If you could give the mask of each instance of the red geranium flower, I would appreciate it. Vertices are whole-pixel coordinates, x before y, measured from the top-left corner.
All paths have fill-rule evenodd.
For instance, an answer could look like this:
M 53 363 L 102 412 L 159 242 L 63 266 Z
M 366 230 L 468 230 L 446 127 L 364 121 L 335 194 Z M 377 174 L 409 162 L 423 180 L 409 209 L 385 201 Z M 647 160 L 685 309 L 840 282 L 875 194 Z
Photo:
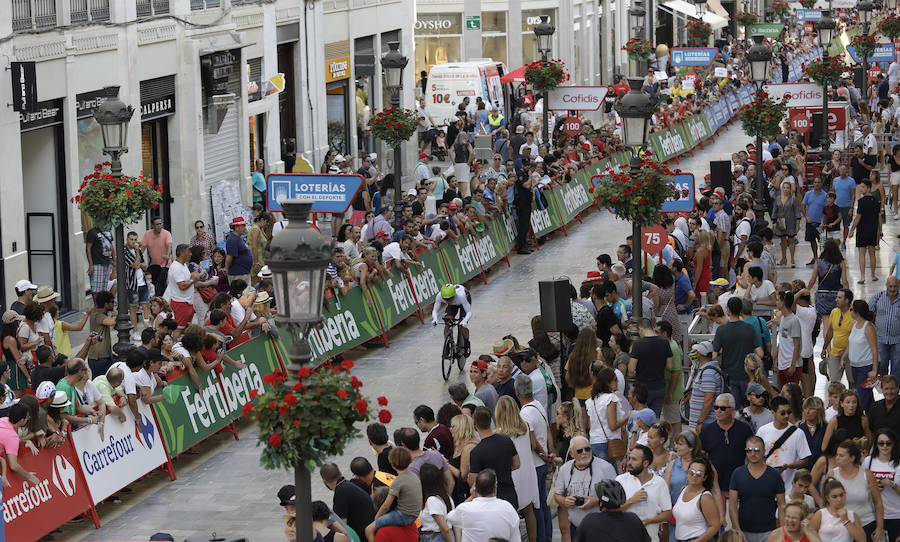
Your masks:
M 274 447 L 279 447 L 282 443 L 282 438 L 279 433 L 276 432 L 269 436 L 269 444 Z
M 285 415 L 288 413 L 289 409 L 289 407 L 285 406 L 281 406 L 279 409 L 279 414 L 281 415 Z
M 242 410 L 242 414 L 245 418 L 246 417 L 248 416 L 250 412 L 254 407 L 253 403 L 249 402 L 248 402 L 243 405 Z
M 298 372 L 298 376 L 301 380 L 302 379 L 312 374 L 311 370 L 305 367 L 301 368 Z
M 392 417 L 391 413 L 387 410 L 383 409 L 379 411 L 379 421 L 384 424 L 388 424 L 391 421 Z
M 292 423 L 292 425 L 296 426 L 300 426 L 301 425 L 301 421 L 299 420 L 294 420 Z
M 345 360 L 341 362 L 341 366 L 344 370 L 348 372 L 354 367 L 354 363 L 349 360 Z
M 347 395 L 347 391 L 343 389 L 341 389 L 337 391 L 337 396 L 341 399 L 346 399 Z
M 298 400 L 296 396 L 290 393 L 287 393 L 283 398 L 284 403 L 292 406 L 297 404 Z
M 257 398 L 259 394 L 259 390 L 257 389 L 251 389 L 249 393 L 250 398 L 252 399 Z
M 381 396 L 377 398 L 377 401 L 380 406 L 387 406 L 388 404 L 388 400 L 385 396 Z
M 367 411 L 368 405 L 365 401 L 361 400 L 358 400 L 355 404 L 353 408 L 358 411 L 360 415 L 365 415 L 366 411 Z

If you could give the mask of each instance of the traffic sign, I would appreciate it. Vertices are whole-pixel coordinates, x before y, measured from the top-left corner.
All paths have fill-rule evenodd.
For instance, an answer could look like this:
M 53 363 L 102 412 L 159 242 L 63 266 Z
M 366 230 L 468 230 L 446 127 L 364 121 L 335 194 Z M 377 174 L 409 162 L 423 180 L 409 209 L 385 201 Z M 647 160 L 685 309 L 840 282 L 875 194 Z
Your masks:
M 789 115 L 790 129 L 795 130 L 800 133 L 807 133 L 812 131 L 812 115 L 810 110 L 805 108 L 789 108 Z
M 267 206 L 270 211 L 282 211 L 281 201 L 292 199 L 299 199 L 313 201 L 312 212 L 327 212 L 340 213 L 346 211 L 363 184 L 363 177 L 358 175 L 311 174 L 270 174 L 267 178 Z
M 564 122 L 563 127 L 564 132 L 569 136 L 574 138 L 581 133 L 582 125 L 580 120 L 576 117 L 569 116 Z
M 666 230 L 661 224 L 648 227 L 642 228 L 641 235 L 641 247 L 645 252 L 655 254 L 661 252 L 666 245 L 668 235 Z
M 680 195 L 679 199 L 670 198 L 663 202 L 659 212 L 692 212 L 695 208 L 695 179 L 693 174 L 689 173 L 683 173 L 672 176 L 672 183 Z

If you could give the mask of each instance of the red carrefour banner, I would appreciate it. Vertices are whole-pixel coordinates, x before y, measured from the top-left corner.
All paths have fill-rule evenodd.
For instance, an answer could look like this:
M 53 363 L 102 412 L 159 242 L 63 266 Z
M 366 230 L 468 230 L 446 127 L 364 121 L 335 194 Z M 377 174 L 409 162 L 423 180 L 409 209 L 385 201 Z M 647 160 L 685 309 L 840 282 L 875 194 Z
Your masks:
M 19 542 L 38 540 L 74 518 L 86 512 L 90 513 L 97 527 L 99 523 L 85 482 L 81 474 L 71 441 L 67 438 L 63 445 L 56 449 L 44 448 L 35 456 L 23 446 L 18 457 L 19 463 L 26 470 L 34 473 L 40 482 L 35 486 L 15 473 L 9 472 L 8 480 L 12 487 L 3 487 L 3 517 L 5 525 L 6 540 Z

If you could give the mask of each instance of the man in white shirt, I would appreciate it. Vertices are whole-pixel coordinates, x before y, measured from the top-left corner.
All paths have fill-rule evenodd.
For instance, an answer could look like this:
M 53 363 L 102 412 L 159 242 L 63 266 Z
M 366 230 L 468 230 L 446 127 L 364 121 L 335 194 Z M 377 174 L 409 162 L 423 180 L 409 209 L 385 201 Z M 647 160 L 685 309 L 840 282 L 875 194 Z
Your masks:
M 562 465 L 559 469 L 554 490 L 554 498 L 559 506 L 567 509 L 570 526 L 577 528 L 588 513 L 597 511 L 600 503 L 594 489 L 601 480 L 616 478 L 615 468 L 606 460 L 592 455 L 588 439 L 580 434 L 571 439 L 568 451 L 560 450 L 561 453 L 566 452 L 574 458 Z
M 183 243 L 176 246 L 176 257 L 169 269 L 165 297 L 168 297 L 178 326 L 177 330 L 173 333 L 173 337 L 177 337 L 186 326 L 190 324 L 194 314 L 193 299 L 195 290 L 194 285 L 199 275 L 191 272 L 187 266 L 190 258 L 189 246 Z
M 802 332 L 799 318 L 793 312 L 794 294 L 789 291 L 783 291 L 777 302 L 777 307 L 781 315 L 778 331 L 778 337 L 774 355 L 778 370 L 778 383 L 780 387 L 789 382 L 800 383 L 802 375 L 802 362 L 801 358 L 802 344 L 801 338 Z
M 158 385 L 166 385 L 157 375 L 165 358 L 159 349 L 155 348 L 151 348 L 146 351 L 147 362 L 139 371 L 132 373 L 136 390 L 142 402 L 148 405 L 161 401 L 165 398 L 161 395 L 155 397 L 153 394 Z
M 432 176 L 429 165 L 431 158 L 429 154 L 420 151 L 419 160 L 414 169 L 413 175 L 415 183 L 418 186 L 420 182 L 424 181 Z
M 863 143 L 864 149 L 864 153 L 868 155 L 876 155 L 878 151 L 877 141 L 875 135 L 872 133 L 871 128 L 868 124 L 863 124 L 861 128 L 862 134 L 864 139 Z
M 811 454 L 805 435 L 795 426 L 788 423 L 791 412 L 790 402 L 782 396 L 775 396 L 771 402 L 771 407 L 774 413 L 774 421 L 759 428 L 756 435 L 764 441 L 766 450 L 766 463 L 780 472 L 786 488 L 790 486 L 797 468 L 808 468 L 808 460 Z M 772 449 L 775 443 L 788 431 L 792 432 L 773 453 Z
M 420 262 L 413 260 L 409 254 L 410 247 L 413 239 L 408 235 L 404 233 L 399 240 L 388 244 L 383 248 L 382 257 L 385 264 L 391 261 L 397 260 L 392 264 L 405 272 L 408 268 L 408 264 L 412 264 L 421 267 L 424 265 Z
M 547 499 L 546 488 L 546 479 L 548 471 L 548 466 L 546 462 L 551 460 L 551 456 L 547 453 L 548 445 L 549 426 L 546 407 L 535 399 L 536 391 L 541 388 L 546 398 L 546 387 L 543 377 L 537 367 L 537 355 L 532 350 L 532 355 L 525 355 L 520 362 L 521 373 L 515 377 L 514 386 L 517 399 L 521 406 L 520 415 L 534 435 L 532 443 L 532 453 L 538 484 L 538 497 L 540 503 L 546 503 Z M 552 520 L 549 507 L 543 506 L 535 512 L 537 523 L 537 541 L 550 540 L 552 536 Z M 536 374 L 540 380 L 539 386 L 535 386 L 531 374 Z
M 497 480 L 495 472 L 491 469 L 484 469 L 477 474 L 475 482 L 475 497 L 470 501 L 459 504 L 447 514 L 447 520 L 451 525 L 462 529 L 461 542 L 484 542 L 494 538 L 506 539 L 510 542 L 521 542 L 518 513 L 509 502 L 496 498 Z
M 652 542 L 659 542 L 659 524 L 669 521 L 671 514 L 671 499 L 666 482 L 659 476 L 649 471 L 649 467 L 653 459 L 653 453 L 648 447 L 638 444 L 630 451 L 626 467 L 628 471 L 615 478 L 625 490 L 627 500 L 621 509 L 632 512 L 642 519 Z
M 534 133 L 529 131 L 525 133 L 526 142 L 521 145 L 519 149 L 519 155 L 523 155 L 523 150 L 526 146 L 529 148 L 531 153 L 530 156 L 533 157 L 538 157 L 538 147 L 534 140 Z
M 749 209 L 745 202 L 740 202 L 734 206 L 735 232 L 733 242 L 735 249 L 735 258 L 742 258 L 749 259 L 746 249 L 747 243 L 752 230 L 750 218 L 746 218 L 746 214 Z

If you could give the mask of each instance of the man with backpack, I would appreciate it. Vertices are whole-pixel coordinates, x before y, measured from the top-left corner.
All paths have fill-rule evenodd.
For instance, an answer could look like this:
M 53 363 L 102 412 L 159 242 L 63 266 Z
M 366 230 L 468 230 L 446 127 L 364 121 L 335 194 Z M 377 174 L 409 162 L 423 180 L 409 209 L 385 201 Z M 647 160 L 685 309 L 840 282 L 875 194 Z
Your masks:
M 690 395 L 690 427 L 701 427 L 706 424 L 715 422 L 713 407 L 716 396 L 728 390 L 728 376 L 720 368 L 717 360 L 713 358 L 714 353 L 713 344 L 709 341 L 704 341 L 693 345 L 692 352 L 696 354 L 698 360 L 699 368 L 689 391 Z

